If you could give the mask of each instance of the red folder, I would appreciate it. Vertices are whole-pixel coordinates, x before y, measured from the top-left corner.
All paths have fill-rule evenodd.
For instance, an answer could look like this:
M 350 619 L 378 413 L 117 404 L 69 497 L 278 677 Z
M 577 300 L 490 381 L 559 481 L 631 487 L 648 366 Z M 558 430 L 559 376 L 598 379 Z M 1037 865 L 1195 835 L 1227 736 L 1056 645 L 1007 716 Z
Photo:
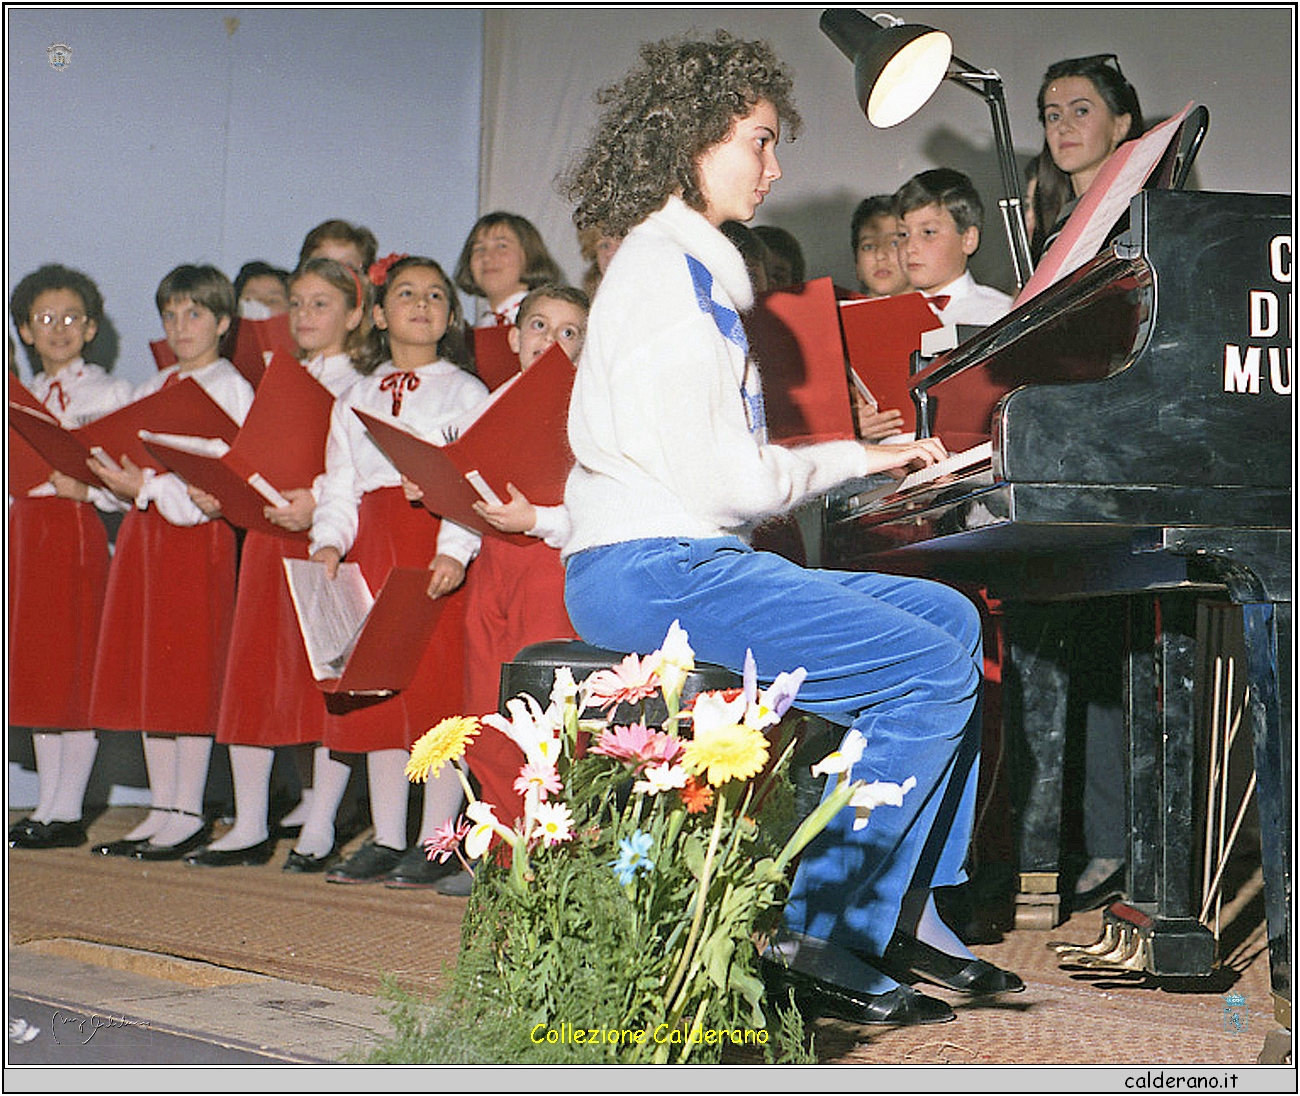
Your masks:
M 273 355 L 277 352 L 295 360 L 298 350 L 290 331 L 287 312 L 260 321 L 241 317 L 237 319 L 233 348 L 230 357 L 231 361 L 254 387 L 258 387 Z
M 440 447 L 409 432 L 398 421 L 355 410 L 377 444 L 401 472 L 424 490 L 423 504 L 434 513 L 479 532 L 524 544 L 538 544 L 537 538 L 498 532 L 472 510 L 480 496 L 464 477 L 467 472 L 477 471 L 501 499 L 508 500 L 507 483 L 513 483 L 534 505 L 553 506 L 563 502 L 564 485 L 573 462 L 567 439 L 567 413 L 574 377 L 574 367 L 560 346 L 552 346 L 533 366 L 496 391 L 492 400 L 454 442 Z
M 834 286 L 830 278 L 822 278 L 802 285 L 765 294 L 745 320 L 745 328 L 762 377 L 769 439 L 786 444 L 855 438 L 854 418 Z
M 19 414 L 11 402 L 11 423 L 52 466 L 92 486 L 103 486 L 85 464 L 92 448 L 99 445 L 111 459 L 119 462 L 124 454 L 142 468 L 166 471 L 166 467 L 147 451 L 138 436 L 140 430 L 219 438 L 231 443 L 238 432 L 238 426 L 194 379 L 186 378 L 73 431 L 68 431 L 46 416 L 27 411 Z
M 900 296 L 843 300 L 839 302 L 840 316 L 850 366 L 874 397 L 880 410 L 900 410 L 904 419 L 903 431 L 915 432 L 915 408 L 909 394 L 911 353 L 919 350 L 922 332 L 941 327 L 941 323 L 920 293 L 908 293 Z
M 339 677 L 317 681 L 317 686 L 327 693 L 380 694 L 399 692 L 410 685 L 432 637 L 446 602 L 446 598 L 430 599 L 427 593 L 431 573 L 425 568 L 393 568 L 378 594 L 355 645 Z
M 49 463 L 10 425 L 8 430 L 7 475 L 9 496 L 22 497 L 33 488 L 47 481 L 53 469 Z M 41 405 L 14 374 L 9 373 L 9 403 L 40 410 Z M 13 411 L 9 416 L 12 424 Z
M 520 372 L 520 361 L 517 355 L 511 348 L 508 341 L 509 326 L 473 328 L 475 363 L 476 372 L 485 385 L 493 391 Z
M 160 371 L 176 364 L 178 359 L 165 338 L 151 341 L 149 345 L 157 367 Z
M 324 469 L 325 446 L 334 397 L 295 360 L 276 351 L 264 375 L 244 423 L 228 451 L 222 458 L 193 453 L 154 439 L 143 442 L 147 450 L 188 483 L 215 496 L 222 504 L 222 515 L 235 526 L 293 539 L 306 540 L 307 532 L 292 532 L 265 520 L 264 509 L 270 502 L 247 482 L 255 473 L 261 475 L 271 486 L 282 492 L 291 488 L 308 487 Z

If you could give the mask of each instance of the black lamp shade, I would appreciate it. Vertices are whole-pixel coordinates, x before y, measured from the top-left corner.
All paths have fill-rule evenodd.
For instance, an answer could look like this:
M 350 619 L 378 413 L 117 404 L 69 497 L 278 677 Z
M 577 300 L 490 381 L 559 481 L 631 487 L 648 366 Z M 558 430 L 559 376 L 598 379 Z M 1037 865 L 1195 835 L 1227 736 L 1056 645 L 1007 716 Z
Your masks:
M 952 54 L 951 39 L 944 33 L 919 24 L 902 24 L 885 28 L 855 9 L 831 9 L 824 12 L 820 21 L 821 30 L 854 63 L 855 91 L 860 107 L 876 128 L 888 128 L 907 119 L 928 100 L 945 77 Z

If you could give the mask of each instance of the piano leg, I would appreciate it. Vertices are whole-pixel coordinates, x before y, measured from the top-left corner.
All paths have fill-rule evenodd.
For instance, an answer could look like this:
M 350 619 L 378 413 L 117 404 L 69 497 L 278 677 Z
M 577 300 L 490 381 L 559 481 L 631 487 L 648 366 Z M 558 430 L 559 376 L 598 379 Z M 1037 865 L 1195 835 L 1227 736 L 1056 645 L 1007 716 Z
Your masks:
M 1048 930 L 1060 923 L 1059 867 L 1068 685 L 1068 626 L 1062 626 L 1069 607 L 1059 604 L 1004 604 L 1004 622 L 1007 657 L 1003 670 L 1004 732 L 1010 736 L 1007 744 L 1013 800 L 1019 807 L 1015 841 L 1020 882 L 1015 900 L 1015 928 Z
M 1275 1018 L 1284 1028 L 1292 1028 L 1291 940 L 1292 876 L 1291 855 L 1292 825 L 1291 806 L 1293 763 L 1289 731 L 1291 724 L 1291 685 L 1292 627 L 1290 603 L 1247 603 L 1243 606 L 1252 720 L 1266 920 L 1268 932 L 1271 983 Z
M 1122 965 L 1162 976 L 1202 976 L 1212 972 L 1217 946 L 1212 934 L 1198 919 L 1195 849 L 1198 845 L 1193 833 L 1195 745 L 1192 693 L 1195 646 L 1195 595 L 1173 592 L 1129 597 L 1126 705 L 1130 818 L 1129 851 L 1129 903 L 1114 903 L 1105 915 L 1130 941 Z

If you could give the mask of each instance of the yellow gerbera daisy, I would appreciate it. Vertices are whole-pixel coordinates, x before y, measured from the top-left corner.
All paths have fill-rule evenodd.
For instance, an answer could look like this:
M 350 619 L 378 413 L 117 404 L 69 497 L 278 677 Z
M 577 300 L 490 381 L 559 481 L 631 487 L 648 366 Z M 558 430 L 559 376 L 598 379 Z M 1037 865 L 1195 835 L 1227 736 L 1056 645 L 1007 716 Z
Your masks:
M 695 737 L 686 744 L 683 759 L 684 768 L 694 773 L 705 773 L 708 784 L 717 787 L 733 779 L 746 780 L 760 772 L 768 758 L 768 741 L 761 732 L 741 724 L 732 723 L 703 728 L 697 727 Z
M 456 716 L 446 718 L 421 736 L 411 748 L 411 756 L 405 768 L 405 774 L 411 782 L 425 782 L 430 772 L 438 770 L 448 761 L 458 759 L 464 755 L 470 740 L 480 732 L 479 720 L 475 717 Z

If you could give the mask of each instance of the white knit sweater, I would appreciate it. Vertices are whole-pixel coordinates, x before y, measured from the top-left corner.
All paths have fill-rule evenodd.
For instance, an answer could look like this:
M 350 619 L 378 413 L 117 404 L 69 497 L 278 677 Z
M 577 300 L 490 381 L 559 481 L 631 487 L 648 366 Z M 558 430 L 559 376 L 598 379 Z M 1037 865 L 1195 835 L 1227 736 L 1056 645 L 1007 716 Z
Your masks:
M 725 236 L 678 198 L 670 198 L 666 205 L 633 229 L 615 254 L 593 304 L 569 412 L 569 440 L 577 462 L 565 486 L 572 533 L 562 552 L 566 556 L 586 548 L 641 538 L 747 536 L 753 525 L 855 476 L 867 475 L 866 454 L 856 441 L 833 441 L 795 448 L 763 443 L 751 427 L 742 387 L 753 389 L 757 378 L 740 345 L 724 336 L 707 302 L 698 293 L 686 259 L 693 256 L 712 277 L 712 304 L 738 313 L 753 306 L 753 293 L 741 255 Z

